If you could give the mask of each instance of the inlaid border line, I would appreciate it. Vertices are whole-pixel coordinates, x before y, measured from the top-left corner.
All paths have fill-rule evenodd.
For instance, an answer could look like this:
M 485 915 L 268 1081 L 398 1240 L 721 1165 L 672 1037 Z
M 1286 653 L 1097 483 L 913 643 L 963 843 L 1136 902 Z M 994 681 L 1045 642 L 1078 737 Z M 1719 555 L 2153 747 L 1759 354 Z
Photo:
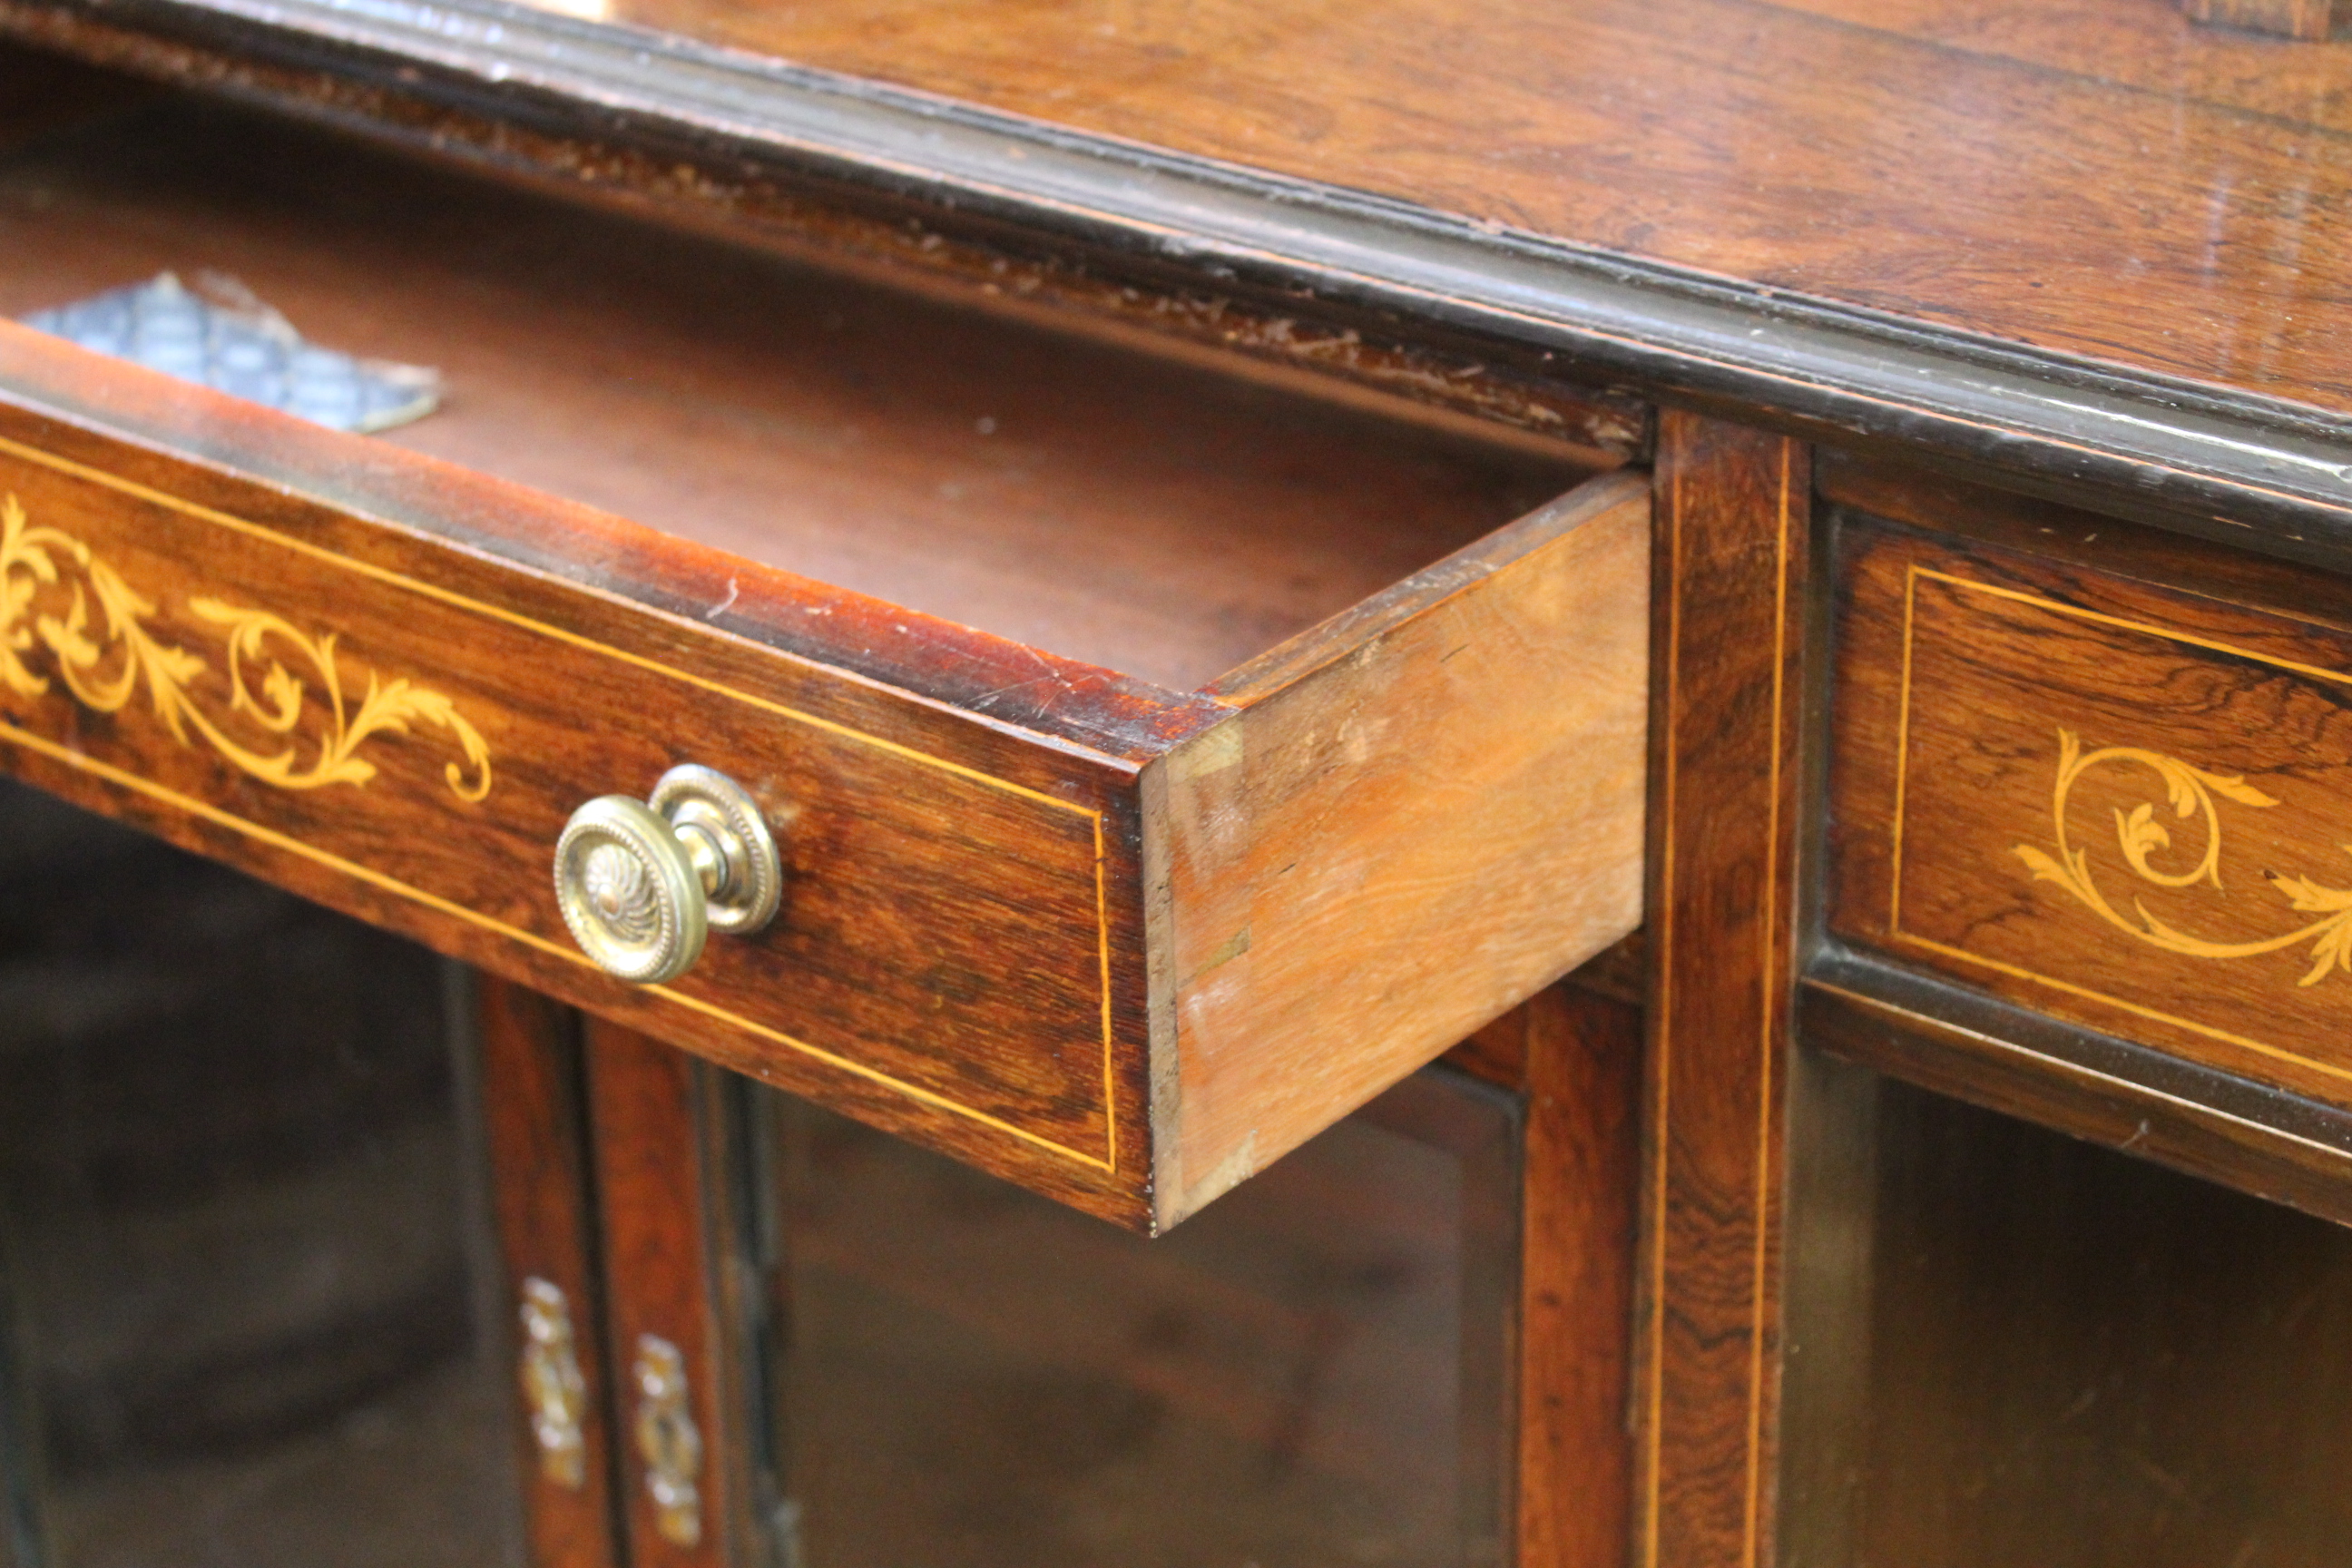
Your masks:
M 1658 836 L 1656 941 L 1647 967 L 1664 982 L 1652 986 L 1650 1037 L 1655 1041 L 1655 1099 L 1649 1114 L 1657 1131 L 1650 1220 L 1654 1241 L 1650 1248 L 1649 1307 L 1644 1336 L 1647 1342 L 1645 1440 L 1642 1568 L 1657 1568 L 1661 1529 L 1667 1260 L 1670 1236 L 1672 1028 L 1675 890 L 1676 802 L 1683 558 L 1683 461 L 1675 460 L 1668 469 L 1667 494 L 1664 696 L 1661 717 L 1667 730 L 1659 760 L 1661 827 Z
M 379 889 L 591 971 L 601 973 L 584 954 L 217 807 L 200 799 L 73 751 L 36 733 L 0 720 L 0 741 L 12 742 L 124 788 L 148 796 Z M 1116 1168 L 1109 1163 L 785 1034 L 667 986 L 656 984 L 640 990 L 790 1047 L 833 1067 L 891 1089 L 922 1103 L 965 1117 L 1072 1160 L 1108 1172 Z
M 1074 814 L 1100 817 L 1098 811 L 987 773 L 725 684 L 405 574 L 164 492 L 0 436 L 0 451 L 325 562 L 421 595 L 625 662 L 801 723 Z M 296 498 L 316 507 L 326 505 L 298 494 Z M 631 605 L 641 613 L 661 613 L 642 605 Z M 511 563 L 498 563 L 512 570 L 529 570 Z M 772 648 L 761 651 L 790 658 Z M 586 593 L 579 584 L 563 584 Z
M 1090 819 L 1094 840 L 1107 1155 L 1096 1157 L 665 986 L 646 986 L 647 991 L 940 1109 L 948 1110 L 1109 1174 L 1118 1173 L 1118 1112 L 1103 819 L 1100 809 L 1082 805 L 810 713 L 332 550 L 0 435 L 0 452 L 428 598 L 626 663 L 824 731 Z M 421 903 L 584 965 L 584 956 L 452 902 L 168 789 L 142 780 L 134 787 Z M 0 733 L 79 767 L 128 784 L 135 776 L 65 750 L 1 721 Z
M 1775 605 L 1766 873 L 1762 891 L 1759 1080 L 1755 1179 L 1746 1493 L 1743 1526 L 1744 1563 L 1753 1568 L 1759 1555 L 1766 1373 L 1767 1283 L 1772 1237 L 1769 1218 L 1772 1171 L 1775 1047 L 1783 1022 L 1786 996 L 1776 955 L 1780 926 L 1782 868 L 1780 856 L 1789 600 L 1791 470 L 1796 444 L 1781 441 L 1775 563 Z

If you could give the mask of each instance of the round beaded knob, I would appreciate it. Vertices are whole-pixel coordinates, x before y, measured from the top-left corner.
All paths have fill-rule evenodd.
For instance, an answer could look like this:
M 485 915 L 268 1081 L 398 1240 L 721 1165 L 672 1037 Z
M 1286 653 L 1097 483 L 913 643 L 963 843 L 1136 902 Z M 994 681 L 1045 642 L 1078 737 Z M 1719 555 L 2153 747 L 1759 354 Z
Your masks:
M 591 799 L 572 815 L 556 847 L 554 878 L 560 910 L 580 948 L 608 974 L 636 984 L 658 984 L 682 975 L 699 957 L 710 931 L 746 934 L 769 923 L 781 902 L 782 875 L 779 853 L 765 816 L 745 790 L 715 770 L 688 763 L 665 773 L 645 803 L 619 795 Z

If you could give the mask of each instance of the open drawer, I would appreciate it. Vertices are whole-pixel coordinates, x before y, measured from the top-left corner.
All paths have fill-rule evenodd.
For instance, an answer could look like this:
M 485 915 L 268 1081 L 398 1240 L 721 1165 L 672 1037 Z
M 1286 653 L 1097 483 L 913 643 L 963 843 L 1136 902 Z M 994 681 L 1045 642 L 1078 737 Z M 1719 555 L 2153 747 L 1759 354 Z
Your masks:
M 0 314 L 14 316 L 173 269 L 232 273 L 321 343 L 443 368 L 443 412 L 385 437 L 349 437 L 0 324 L 0 766 L 322 900 L 1127 1225 L 1173 1224 L 1638 922 L 1648 573 L 1646 483 L 1574 451 L 1339 405 L 583 211 L 218 108 L 169 100 L 57 128 L 0 157 Z M 726 773 L 756 799 L 781 848 L 781 910 L 755 934 L 715 937 L 682 976 L 636 986 L 602 973 L 567 931 L 551 868 L 568 818 L 592 796 L 637 795 L 689 762 Z

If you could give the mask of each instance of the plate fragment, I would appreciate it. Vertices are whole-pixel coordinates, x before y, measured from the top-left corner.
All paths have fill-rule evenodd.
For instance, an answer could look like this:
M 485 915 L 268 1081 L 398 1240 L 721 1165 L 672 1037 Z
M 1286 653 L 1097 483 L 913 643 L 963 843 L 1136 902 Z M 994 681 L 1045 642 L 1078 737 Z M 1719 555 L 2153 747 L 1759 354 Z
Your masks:
M 373 434 L 423 418 L 439 405 L 439 373 L 426 368 L 357 358 L 307 342 L 285 318 L 232 279 L 205 274 L 194 291 L 168 270 L 149 280 L 21 318 L 24 324 L 98 352 L 270 406 L 337 430 Z

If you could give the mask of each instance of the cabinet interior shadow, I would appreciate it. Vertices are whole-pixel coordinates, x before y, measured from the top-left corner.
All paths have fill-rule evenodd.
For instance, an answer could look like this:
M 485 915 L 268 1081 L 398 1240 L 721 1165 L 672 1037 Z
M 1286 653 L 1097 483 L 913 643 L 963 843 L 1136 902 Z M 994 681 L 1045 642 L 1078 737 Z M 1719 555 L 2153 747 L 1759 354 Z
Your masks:
M 749 1088 L 746 1124 L 766 1287 L 752 1336 L 763 1343 L 765 1504 L 782 1561 L 814 1568 L 1075 1568 L 1263 1563 L 1265 1568 L 1495 1568 L 1512 1560 L 1509 1355 L 1517 1263 L 1518 1110 L 1512 1099 L 1441 1068 L 1408 1079 L 1160 1240 L 1146 1241 L 778 1093 Z
M 25 788 L 0 781 L 0 1500 L 7 1500 L 10 1568 L 130 1568 L 157 1563 L 372 1568 L 425 1563 L 478 1568 L 519 1562 L 515 1429 L 471 1095 L 471 1063 L 451 970 L 428 952 Z
M 2352 1559 L 2352 1232 L 2254 1198 L 1886 1079 L 1864 1123 L 1874 1123 L 1867 1298 L 1847 1334 L 1867 1338 L 1867 1376 L 1859 1402 L 1846 1405 L 1853 1481 L 1846 1534 L 1854 1562 L 1916 1568 L 1978 1568 L 2011 1563 L 2063 1563 L 2085 1568 L 2319 1568 Z

